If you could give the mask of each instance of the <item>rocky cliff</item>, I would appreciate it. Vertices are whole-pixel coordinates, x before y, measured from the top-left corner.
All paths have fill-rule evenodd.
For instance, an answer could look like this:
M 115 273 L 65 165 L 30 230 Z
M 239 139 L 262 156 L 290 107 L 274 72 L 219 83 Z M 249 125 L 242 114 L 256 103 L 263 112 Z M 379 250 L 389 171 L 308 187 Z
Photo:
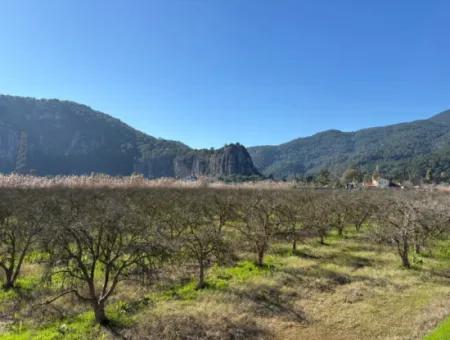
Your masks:
M 217 150 L 199 150 L 183 155 L 177 156 L 174 161 L 174 169 L 176 177 L 199 176 L 227 177 L 238 174 L 244 176 L 248 176 L 259 175 L 258 171 L 254 166 L 250 156 L 246 148 L 239 144 L 231 144 Z
M 5 124 L 0 123 L 0 169 L 15 169 L 18 156 L 19 142 L 19 132 L 4 125 Z
M 213 151 L 195 150 L 179 142 L 155 138 L 134 129 L 117 119 L 86 106 L 67 101 L 35 99 L 0 95 L 0 172 L 7 173 L 13 172 L 32 173 L 39 175 L 59 175 L 101 173 L 113 175 L 129 175 L 134 172 L 141 173 L 149 178 L 168 177 L 183 177 L 191 175 L 221 176 L 238 175 L 248 176 L 258 174 L 245 147 L 237 145 Z

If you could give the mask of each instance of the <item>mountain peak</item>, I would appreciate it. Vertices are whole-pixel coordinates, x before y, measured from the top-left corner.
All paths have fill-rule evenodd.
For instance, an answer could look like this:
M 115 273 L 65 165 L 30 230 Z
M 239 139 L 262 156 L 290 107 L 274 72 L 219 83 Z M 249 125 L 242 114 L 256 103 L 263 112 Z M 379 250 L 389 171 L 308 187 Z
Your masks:
M 450 110 L 446 110 L 430 118 L 431 121 L 443 123 L 448 124 L 450 124 Z
M 38 175 L 76 175 L 89 174 L 93 172 L 124 176 L 137 172 L 149 178 L 168 177 L 182 177 L 184 173 L 177 173 L 176 159 L 191 154 L 201 161 L 194 174 L 217 177 L 224 175 L 259 175 L 247 151 L 243 146 L 235 145 L 213 151 L 214 157 L 201 157 L 205 152 L 201 150 L 194 150 L 179 142 L 155 138 L 145 134 L 106 114 L 94 110 L 87 106 L 69 101 L 39 99 L 0 95 L 0 172 L 7 173 L 11 172 L 34 173 Z M 182 168 L 186 172 L 191 173 L 193 169 Z M 202 172 L 202 168 L 209 171 Z
M 328 130 L 309 137 L 295 139 L 289 142 L 277 146 L 265 147 L 251 147 L 249 151 L 256 166 L 264 175 L 272 174 L 277 178 L 314 175 L 324 169 L 327 169 L 338 177 L 349 167 L 357 167 L 364 172 L 371 173 L 378 164 L 387 176 L 399 179 L 423 178 L 428 169 L 432 169 L 434 174 L 445 174 L 450 173 L 450 110 L 439 113 L 430 119 L 367 129 L 352 132 L 343 132 L 336 130 Z

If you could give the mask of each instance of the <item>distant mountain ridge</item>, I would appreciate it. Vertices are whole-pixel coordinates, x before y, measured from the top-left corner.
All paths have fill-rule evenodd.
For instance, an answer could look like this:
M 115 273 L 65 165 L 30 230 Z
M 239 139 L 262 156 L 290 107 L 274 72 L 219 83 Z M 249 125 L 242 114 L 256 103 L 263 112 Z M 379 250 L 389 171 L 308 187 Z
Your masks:
M 101 173 L 113 175 L 129 175 L 135 172 L 140 173 L 149 178 L 170 177 L 201 176 L 223 177 L 230 176 L 258 176 L 260 172 L 255 168 L 246 148 L 238 144 L 233 144 L 217 150 L 195 150 L 180 142 L 154 138 L 141 132 L 106 114 L 94 110 L 87 106 L 68 101 L 39 99 L 0 95 L 0 172 L 5 173 L 15 172 L 28 173 L 32 172 L 38 175 L 59 175 Z
M 108 115 L 94 110 L 87 106 L 68 101 L 38 99 L 0 95 L 0 173 L 33 173 L 37 175 L 59 175 L 101 173 L 113 175 L 129 175 L 135 172 L 140 173 L 149 178 L 203 176 L 218 177 L 241 176 L 247 177 L 265 175 L 279 179 L 314 175 L 325 169 L 339 177 L 347 168 L 357 168 L 366 173 L 370 173 L 378 166 L 384 176 L 399 179 L 413 179 L 431 175 L 435 178 L 450 178 L 450 109 L 428 119 L 350 132 L 329 130 L 304 138 L 299 138 L 281 145 L 252 147 L 248 149 L 239 144 L 231 144 L 217 150 L 195 150 L 180 142 L 156 138 L 143 133 Z
M 450 109 L 428 119 L 380 127 L 370 128 L 352 132 L 343 132 L 336 130 L 325 131 L 309 137 L 299 138 L 284 144 L 273 146 L 262 146 L 252 147 L 248 149 L 256 166 L 264 175 L 278 178 L 313 175 L 325 169 L 338 176 L 348 168 L 358 168 L 365 172 L 372 172 L 378 164 L 384 174 L 389 177 L 401 179 L 407 179 L 423 177 L 427 171 L 432 171 L 435 176 L 446 176 L 450 171 Z

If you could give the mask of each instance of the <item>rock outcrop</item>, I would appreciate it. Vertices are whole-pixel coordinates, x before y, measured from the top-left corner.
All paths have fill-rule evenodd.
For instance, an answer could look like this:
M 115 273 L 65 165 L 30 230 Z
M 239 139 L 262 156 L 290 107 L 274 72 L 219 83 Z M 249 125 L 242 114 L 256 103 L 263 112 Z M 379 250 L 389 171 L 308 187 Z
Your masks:
M 4 125 L 0 123 L 0 171 L 7 172 L 12 171 L 16 168 L 17 156 L 19 145 L 20 138 L 19 137 L 19 132 Z
M 115 118 L 82 105 L 67 101 L 35 99 L 0 95 L 0 172 L 5 173 L 15 172 L 30 173 L 43 176 L 48 175 L 78 175 L 89 174 L 93 172 L 124 176 L 134 173 L 140 173 L 149 178 L 199 176 L 209 176 L 214 177 L 238 175 L 247 176 L 258 174 L 246 149 L 240 145 L 231 145 L 218 150 L 195 150 L 179 142 L 155 138 L 134 129 Z
M 231 144 L 217 150 L 199 150 L 191 152 L 185 155 L 181 155 L 175 158 L 174 163 L 174 171 L 176 177 L 200 176 L 219 177 L 227 177 L 235 175 L 250 176 L 260 175 L 254 166 L 250 156 L 246 148 L 239 144 Z

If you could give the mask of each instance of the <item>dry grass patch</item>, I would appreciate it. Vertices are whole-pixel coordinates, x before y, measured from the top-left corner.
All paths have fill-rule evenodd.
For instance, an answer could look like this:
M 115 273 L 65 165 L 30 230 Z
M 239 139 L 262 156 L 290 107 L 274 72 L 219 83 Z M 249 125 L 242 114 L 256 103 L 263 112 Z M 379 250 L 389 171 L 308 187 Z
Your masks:
M 427 257 L 420 266 L 413 270 L 406 270 L 401 267 L 397 256 L 390 249 L 371 244 L 366 247 L 360 244 L 359 236 L 352 236 L 345 239 L 331 238 L 328 245 L 320 246 L 313 241 L 300 247 L 295 254 L 290 253 L 287 244 L 277 244 L 267 259 L 269 263 L 275 263 L 273 270 L 232 282 L 217 289 L 208 289 L 197 294 L 192 299 L 164 301 L 143 315 L 138 316 L 135 329 L 130 329 L 128 334 L 138 334 L 140 338 L 147 334 L 147 338 L 194 339 L 340 339 L 419 339 L 443 317 L 445 303 L 450 297 L 450 281 L 431 273 L 438 268 L 443 268 L 450 263 L 443 258 Z
M 183 274 L 180 281 L 171 278 L 166 285 L 142 288 L 130 282 L 121 285 L 117 295 L 111 303 L 110 311 L 118 319 L 127 321 L 121 333 L 131 339 L 378 339 L 419 339 L 429 332 L 446 316 L 450 299 L 450 278 L 445 274 L 450 266 L 449 257 L 438 247 L 433 253 L 419 259 L 413 270 L 402 269 L 398 256 L 390 249 L 362 240 L 360 235 L 349 234 L 346 238 L 330 237 L 327 245 L 320 245 L 314 240 L 301 245 L 296 253 L 290 252 L 290 245 L 282 243 L 274 245 L 273 250 L 266 258 L 268 266 L 259 269 L 250 260 L 243 260 L 233 267 L 213 267 L 208 272 L 208 289 L 196 290 L 194 280 L 186 281 Z M 90 327 L 88 316 L 67 324 L 77 336 Z M 60 321 L 42 330 L 43 334 L 56 331 L 67 321 Z M 110 338 L 115 336 L 98 330 L 84 337 L 88 339 L 94 334 Z M 69 298 L 56 305 L 67 310 L 71 303 Z M 81 309 L 74 314 L 84 315 Z M 442 243 L 440 247 L 447 247 L 448 243 Z M 26 268 L 33 271 L 37 268 Z

